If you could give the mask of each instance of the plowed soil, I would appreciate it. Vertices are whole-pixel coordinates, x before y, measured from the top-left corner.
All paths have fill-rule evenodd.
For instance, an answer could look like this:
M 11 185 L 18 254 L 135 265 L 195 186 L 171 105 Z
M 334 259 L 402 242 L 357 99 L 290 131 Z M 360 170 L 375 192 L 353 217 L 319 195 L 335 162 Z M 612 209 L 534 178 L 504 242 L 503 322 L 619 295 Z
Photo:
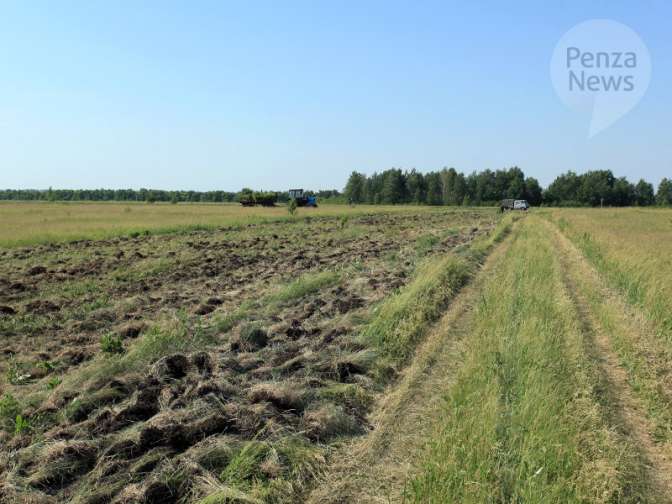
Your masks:
M 231 493 L 256 487 L 261 500 L 295 500 L 333 441 L 367 432 L 369 407 L 379 391 L 373 350 L 356 336 L 379 302 L 406 284 L 419 261 L 429 255 L 446 253 L 491 230 L 496 218 L 491 212 L 443 210 L 345 217 L 317 217 L 285 223 L 261 224 L 190 233 L 45 245 L 29 248 L 0 250 L 0 399 L 0 502 L 195 502 L 214 491 Z

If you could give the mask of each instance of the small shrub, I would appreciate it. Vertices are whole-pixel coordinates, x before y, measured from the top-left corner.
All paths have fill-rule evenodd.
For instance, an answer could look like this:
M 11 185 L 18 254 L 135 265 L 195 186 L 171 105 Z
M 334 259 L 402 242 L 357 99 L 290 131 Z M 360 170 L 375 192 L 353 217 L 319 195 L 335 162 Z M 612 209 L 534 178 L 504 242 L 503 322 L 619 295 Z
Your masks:
M 47 390 L 52 390 L 62 383 L 62 379 L 58 377 L 53 377 L 47 382 L 46 386 Z
M 22 415 L 18 414 L 15 418 L 15 427 L 14 432 L 16 435 L 20 435 L 26 432 L 30 431 L 31 427 L 30 423 L 28 419 L 23 417 Z
M 340 229 L 344 229 L 346 227 L 349 220 L 349 216 L 347 215 L 343 215 L 345 216 L 341 216 L 339 220 L 339 225 Z
M 287 205 L 288 212 L 290 216 L 294 216 L 296 214 L 298 206 L 296 200 L 294 199 L 290 199 Z
M 13 359 L 11 359 L 6 373 L 6 377 L 8 382 L 14 385 L 21 385 L 25 384 L 31 379 L 31 375 L 25 371 L 26 364 L 20 363 Z
M 14 426 L 15 419 L 20 413 L 20 404 L 11 394 L 7 393 L 0 398 L 0 426 L 6 430 Z
M 113 354 L 120 354 L 124 352 L 123 342 L 121 338 L 115 335 L 111 334 L 106 334 L 101 339 L 101 349 L 104 353 Z
M 49 361 L 41 361 L 37 363 L 37 367 L 43 369 L 48 373 L 52 372 L 55 368 L 55 364 Z

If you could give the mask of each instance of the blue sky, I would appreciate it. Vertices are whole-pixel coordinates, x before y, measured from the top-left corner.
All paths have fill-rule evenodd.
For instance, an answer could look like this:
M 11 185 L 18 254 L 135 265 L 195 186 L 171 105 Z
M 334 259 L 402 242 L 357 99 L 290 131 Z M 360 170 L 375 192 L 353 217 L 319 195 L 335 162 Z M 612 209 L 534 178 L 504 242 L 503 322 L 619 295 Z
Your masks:
M 608 169 L 634 180 L 643 177 L 656 184 L 663 176 L 672 177 L 672 146 L 669 119 L 672 115 L 672 36 L 669 29 L 672 3 L 663 1 L 452 2 L 334 1 L 277 2 L 165 1 L 0 2 L 0 188 L 148 187 L 166 189 L 237 190 L 244 186 L 281 190 L 289 187 L 342 188 L 352 169 L 368 173 L 394 167 L 434 170 L 448 165 L 465 172 L 516 165 L 545 185 L 564 170 Z M 578 22 L 595 18 L 610 18 L 632 27 L 650 48 L 653 76 L 646 96 L 627 116 L 589 140 L 587 118 L 569 110 L 555 95 L 549 76 L 550 57 L 559 38 Z

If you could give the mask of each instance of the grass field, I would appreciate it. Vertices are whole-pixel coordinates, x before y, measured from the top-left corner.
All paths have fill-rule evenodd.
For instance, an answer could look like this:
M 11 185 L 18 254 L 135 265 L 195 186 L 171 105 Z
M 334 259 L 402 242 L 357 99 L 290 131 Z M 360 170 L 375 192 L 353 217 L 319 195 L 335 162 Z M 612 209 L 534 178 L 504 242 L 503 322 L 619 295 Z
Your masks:
M 671 246 L 672 211 L 653 209 L 546 209 L 501 217 L 494 209 L 395 207 L 324 207 L 290 219 L 282 209 L 246 209 L 230 206 L 131 205 L 128 213 L 120 205 L 27 205 L 35 211 L 56 207 L 62 227 L 53 243 L 37 215 L 13 217 L 35 222 L 0 252 L 0 502 L 162 502 L 218 504 L 232 502 L 404 502 L 665 503 L 672 494 L 672 442 L 671 261 L 663 249 Z M 22 206 L 8 204 L 6 217 Z M 63 244 L 78 235 L 90 240 Z M 129 236 L 136 228 L 156 231 Z
M 169 233 L 182 230 L 201 230 L 287 220 L 290 218 L 285 206 L 268 207 L 243 207 L 238 204 L 181 204 L 175 205 L 160 203 L 57 203 L 35 202 L 0 202 L 0 246 L 5 247 L 19 246 L 87 239 L 100 239 L 122 235 L 131 235 L 137 233 Z M 393 206 L 372 206 L 322 205 L 317 208 L 298 209 L 297 217 L 318 216 L 346 216 L 382 212 L 388 213 L 405 212 L 409 207 Z M 414 212 L 433 212 L 435 207 L 414 207 Z

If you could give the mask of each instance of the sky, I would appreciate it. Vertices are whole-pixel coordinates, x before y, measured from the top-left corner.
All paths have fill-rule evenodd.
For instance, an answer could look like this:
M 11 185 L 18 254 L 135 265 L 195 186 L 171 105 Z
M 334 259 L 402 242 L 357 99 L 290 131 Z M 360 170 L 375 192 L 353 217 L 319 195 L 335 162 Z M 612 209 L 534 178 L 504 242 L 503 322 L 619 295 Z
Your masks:
M 369 174 L 393 167 L 428 171 L 451 166 L 462 172 L 518 166 L 546 186 L 561 172 L 606 169 L 635 181 L 642 177 L 657 185 L 662 177 L 672 177 L 672 146 L 669 119 L 672 115 L 672 3 L 663 0 L 527 1 L 274 1 L 32 1 L 0 2 L 0 188 L 140 188 L 238 191 L 242 187 L 282 190 L 293 187 L 342 189 L 352 170 Z M 589 139 L 587 117 L 568 108 L 556 95 L 550 77 L 550 59 L 561 36 L 576 24 L 591 19 L 611 19 L 629 25 L 645 43 L 651 55 L 652 75 L 648 91 L 628 115 Z

